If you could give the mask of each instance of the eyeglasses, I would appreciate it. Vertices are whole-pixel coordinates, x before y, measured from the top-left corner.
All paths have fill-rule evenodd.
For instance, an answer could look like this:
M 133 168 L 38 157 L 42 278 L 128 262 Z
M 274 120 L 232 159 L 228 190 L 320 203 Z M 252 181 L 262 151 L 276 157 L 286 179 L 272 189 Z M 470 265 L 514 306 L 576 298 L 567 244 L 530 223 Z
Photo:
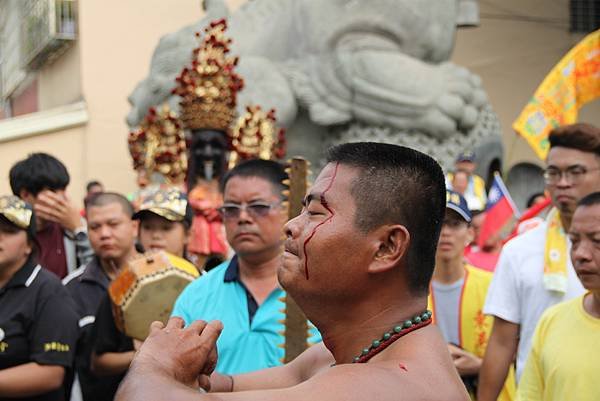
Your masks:
M 235 219 L 239 218 L 240 214 L 244 210 L 252 217 L 254 218 L 267 216 L 272 209 L 277 206 L 281 204 L 281 202 L 272 203 L 256 202 L 247 204 L 245 203 L 240 204 L 228 203 L 217 209 L 224 219 Z
M 581 181 L 588 172 L 596 170 L 600 170 L 600 168 L 596 168 L 588 169 L 582 166 L 572 166 L 562 170 L 555 168 L 547 168 L 544 172 L 544 178 L 546 183 L 551 185 L 556 184 L 561 180 L 564 174 L 566 182 L 570 184 L 575 184 Z

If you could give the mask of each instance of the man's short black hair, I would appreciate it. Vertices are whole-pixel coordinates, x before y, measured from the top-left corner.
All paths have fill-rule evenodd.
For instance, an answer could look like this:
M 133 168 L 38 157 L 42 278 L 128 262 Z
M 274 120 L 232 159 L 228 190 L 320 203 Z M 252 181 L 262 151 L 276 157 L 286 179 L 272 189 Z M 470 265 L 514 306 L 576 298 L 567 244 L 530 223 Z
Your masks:
M 410 242 L 407 254 L 407 278 L 409 287 L 415 295 L 422 295 L 427 293 L 435 265 L 435 257 L 438 240 L 446 208 L 446 197 L 445 180 L 441 167 L 433 158 L 410 148 L 388 144 L 365 142 L 338 145 L 328 150 L 327 161 L 357 168 L 359 172 L 358 178 L 352 185 L 351 192 L 357 207 L 355 222 L 356 227 L 363 232 L 368 232 L 384 224 L 400 224 L 405 226 L 410 234 Z
M 600 157 L 600 128 L 594 126 L 590 124 L 582 123 L 573 124 L 557 127 L 550 132 L 548 139 L 550 144 L 550 148 L 558 147 L 562 147 L 579 150 L 585 152 L 594 153 L 595 155 Z
M 534 206 L 534 201 L 535 203 L 536 198 L 541 197 L 539 196 L 545 197 L 545 193 L 543 192 L 537 192 L 533 194 L 527 199 L 526 206 L 526 208 L 530 208 L 530 207 Z
M 121 194 L 113 192 L 104 192 L 95 194 L 94 194 L 87 199 L 85 206 L 87 215 L 90 208 L 95 207 L 100 207 L 105 206 L 109 204 L 116 203 L 120 204 L 123 210 L 128 217 L 132 218 L 134 213 L 134 209 L 131 203 L 126 197 Z
M 225 174 L 221 182 L 221 192 L 224 192 L 227 182 L 234 177 L 238 176 L 247 178 L 250 177 L 256 177 L 261 178 L 271 183 L 273 187 L 273 191 L 283 197 L 282 191 L 285 189 L 283 182 L 288 176 L 283 165 L 275 161 L 258 159 L 252 159 L 239 164 Z
M 97 186 L 102 186 L 101 182 L 100 182 L 97 180 L 91 180 L 93 181 L 89 181 L 86 185 L 86 192 L 89 192 L 92 187 Z
M 25 190 L 34 196 L 45 189 L 56 191 L 65 189 L 68 185 L 70 181 L 69 173 L 63 163 L 56 158 L 46 153 L 32 153 L 25 159 L 20 161 L 13 165 L 9 172 L 9 176 L 11 188 L 14 195 L 20 196 L 21 191 Z
M 600 204 L 600 192 L 594 192 L 592 193 L 587 195 L 578 201 L 580 202 L 577 203 L 577 207 L 590 206 L 592 206 Z

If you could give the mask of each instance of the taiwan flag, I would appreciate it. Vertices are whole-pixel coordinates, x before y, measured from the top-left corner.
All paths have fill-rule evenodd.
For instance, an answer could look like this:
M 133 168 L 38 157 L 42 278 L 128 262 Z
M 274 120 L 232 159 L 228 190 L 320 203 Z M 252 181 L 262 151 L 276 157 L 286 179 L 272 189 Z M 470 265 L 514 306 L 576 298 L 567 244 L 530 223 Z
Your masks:
M 513 218 L 519 216 L 519 212 L 503 182 L 499 174 L 495 172 L 494 180 L 489 192 L 486 207 L 486 215 L 480 231 L 477 245 L 482 248 L 486 241 L 493 235 L 502 231 Z

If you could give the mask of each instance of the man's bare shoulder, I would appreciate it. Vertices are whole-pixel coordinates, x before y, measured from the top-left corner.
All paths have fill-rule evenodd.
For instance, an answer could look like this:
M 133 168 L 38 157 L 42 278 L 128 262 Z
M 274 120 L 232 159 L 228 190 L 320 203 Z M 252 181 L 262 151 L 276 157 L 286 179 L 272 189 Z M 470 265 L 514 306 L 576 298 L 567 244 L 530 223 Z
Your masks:
M 461 382 L 457 380 L 455 372 L 425 364 L 419 365 L 418 362 L 383 361 L 364 364 L 350 364 L 333 367 L 327 371 L 323 371 L 312 379 L 305 382 L 302 386 L 312 386 L 315 390 L 315 395 L 321 394 L 325 391 L 332 390 L 328 397 L 318 396 L 315 399 L 330 400 L 363 400 L 367 399 L 378 400 L 420 400 L 425 399 L 433 401 L 467 401 L 468 397 Z
M 316 375 L 300 384 L 286 389 L 255 391 L 225 394 L 214 394 L 210 399 L 218 400 L 271 401 L 354 401 L 376 401 L 420 400 L 441 401 L 469 401 L 468 395 L 454 372 L 444 372 L 444 369 L 436 369 L 426 365 L 420 366 L 389 361 L 383 361 L 366 364 L 347 364 L 321 369 Z
M 296 399 L 327 400 L 362 400 L 366 399 L 385 400 L 410 400 L 425 399 L 433 401 L 468 401 L 469 397 L 450 359 L 446 345 L 435 328 L 427 328 L 420 335 L 406 338 L 404 343 L 393 344 L 386 352 L 376 356 L 367 364 L 350 364 L 334 365 L 333 356 L 323 344 L 314 345 L 296 360 L 304 374 L 304 380 L 300 384 L 280 391 L 273 400 L 292 401 Z
M 313 377 L 319 373 L 331 367 L 335 363 L 335 359 L 331 353 L 322 342 L 320 342 L 310 347 L 291 363 L 288 366 L 298 372 L 299 381 L 302 382 L 307 380 Z

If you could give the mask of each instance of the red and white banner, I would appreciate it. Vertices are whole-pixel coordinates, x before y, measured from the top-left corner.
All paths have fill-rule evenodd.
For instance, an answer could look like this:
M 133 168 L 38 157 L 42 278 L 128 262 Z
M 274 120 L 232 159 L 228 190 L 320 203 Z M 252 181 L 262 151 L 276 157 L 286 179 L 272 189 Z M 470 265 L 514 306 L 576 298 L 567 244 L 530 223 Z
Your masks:
M 496 173 L 488 195 L 488 201 L 486 207 L 486 215 L 480 231 L 477 245 L 481 248 L 489 238 L 495 234 L 503 231 L 506 227 L 508 223 L 512 222 L 513 217 L 519 217 L 519 212 L 503 182 L 499 174 Z

